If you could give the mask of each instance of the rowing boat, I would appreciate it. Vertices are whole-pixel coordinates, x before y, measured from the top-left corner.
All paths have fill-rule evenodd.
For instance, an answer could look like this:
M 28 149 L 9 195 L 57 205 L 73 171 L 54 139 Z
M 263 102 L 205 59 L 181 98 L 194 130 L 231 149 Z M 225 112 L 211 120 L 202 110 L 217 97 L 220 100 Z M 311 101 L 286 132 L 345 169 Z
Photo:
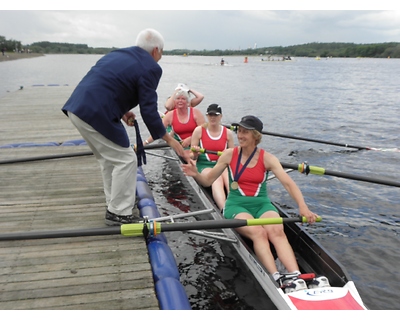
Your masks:
M 229 241 L 252 273 L 270 299 L 279 310 L 363 310 L 367 309 L 354 283 L 345 268 L 317 241 L 309 234 L 301 224 L 295 223 L 285 223 L 284 230 L 293 249 L 302 275 L 299 277 L 304 279 L 309 286 L 307 289 L 286 293 L 261 263 L 253 251 L 251 241 L 244 238 L 233 229 L 225 229 L 217 236 L 215 232 L 199 231 L 195 233 L 204 236 Z M 206 209 L 212 209 L 210 214 L 212 219 L 217 220 L 224 219 L 212 197 L 211 188 L 202 187 L 192 177 L 186 177 L 187 181 L 196 192 Z M 319 276 L 325 276 L 329 281 L 330 286 L 311 288 L 310 284 Z M 291 216 L 280 205 L 274 203 L 283 219 Z M 165 151 L 170 153 L 172 157 L 177 157 L 173 151 Z

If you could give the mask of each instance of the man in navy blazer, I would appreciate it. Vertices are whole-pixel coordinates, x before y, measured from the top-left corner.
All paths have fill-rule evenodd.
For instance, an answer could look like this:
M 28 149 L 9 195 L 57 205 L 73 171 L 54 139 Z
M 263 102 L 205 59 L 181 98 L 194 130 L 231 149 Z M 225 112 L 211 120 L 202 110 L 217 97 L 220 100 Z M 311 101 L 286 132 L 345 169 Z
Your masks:
M 155 139 L 163 138 L 181 157 L 188 158 L 182 146 L 166 132 L 160 117 L 157 104 L 158 98 L 156 90 L 163 71 L 157 62 L 161 59 L 164 45 L 164 39 L 160 33 L 152 29 L 147 29 L 140 32 L 137 37 L 135 46 L 119 49 L 111 52 L 100 59 L 83 78 L 61 110 L 66 114 L 85 140 L 100 164 L 107 206 L 105 222 L 108 225 L 119 225 L 137 221 L 136 217 L 131 213 L 135 203 L 138 158 L 132 148 L 125 128 L 121 121 L 125 121 L 130 126 L 135 126 L 135 114 L 130 110 L 139 105 L 142 118 L 151 135 Z

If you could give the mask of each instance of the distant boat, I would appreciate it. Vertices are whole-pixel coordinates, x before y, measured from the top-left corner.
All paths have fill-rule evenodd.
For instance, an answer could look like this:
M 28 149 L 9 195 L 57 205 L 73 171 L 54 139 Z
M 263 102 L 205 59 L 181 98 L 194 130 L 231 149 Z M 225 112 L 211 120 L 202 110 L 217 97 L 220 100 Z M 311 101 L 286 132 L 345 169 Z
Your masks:
M 280 57 L 276 56 L 269 56 L 266 58 L 261 58 L 261 61 L 272 62 L 277 62 L 281 61 L 279 62 L 293 61 L 291 57 L 289 56 L 285 57 L 285 56 Z
M 217 66 L 227 67 L 231 67 L 235 66 L 226 62 L 222 63 L 224 64 L 218 63 L 206 63 L 203 65 L 210 66 Z

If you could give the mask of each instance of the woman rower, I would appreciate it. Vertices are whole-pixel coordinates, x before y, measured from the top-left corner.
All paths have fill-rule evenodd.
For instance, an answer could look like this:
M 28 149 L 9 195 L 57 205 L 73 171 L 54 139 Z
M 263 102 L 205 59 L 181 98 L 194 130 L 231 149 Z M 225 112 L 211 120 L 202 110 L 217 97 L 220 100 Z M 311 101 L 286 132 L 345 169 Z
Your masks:
M 180 142 L 184 148 L 190 147 L 192 134 L 196 127 L 205 123 L 205 119 L 203 115 L 199 109 L 190 106 L 190 98 L 188 92 L 183 90 L 178 90 L 174 96 L 174 110 L 166 114 L 162 119 L 162 121 L 165 127 L 171 126 L 172 130 L 171 134 L 174 134 L 174 138 Z M 146 145 L 154 141 L 151 136 L 145 140 L 144 145 Z
M 193 95 L 190 100 L 190 105 L 191 107 L 195 107 L 200 104 L 203 100 L 205 96 L 201 93 L 193 89 L 188 87 L 186 84 L 180 83 L 179 83 L 175 89 L 173 94 L 167 99 L 165 105 L 166 113 L 175 109 L 175 104 L 174 97 L 177 92 L 181 90 L 186 91 L 189 95 L 189 96 Z
M 206 174 L 216 163 L 218 159 L 218 155 L 201 152 L 201 149 L 215 151 L 222 151 L 228 148 L 234 148 L 234 139 L 232 131 L 221 125 L 222 113 L 221 107 L 217 104 L 211 104 L 207 109 L 206 114 L 208 121 L 194 130 L 191 141 L 192 159 L 197 160 L 196 164 L 198 171 L 202 174 Z M 224 170 L 223 174 L 212 183 L 211 187 L 213 198 L 221 211 L 224 208 L 226 197 L 229 191 L 229 180 L 227 170 Z
M 239 147 L 226 149 L 222 154 L 213 168 L 205 174 L 199 174 L 194 161 L 190 159 L 190 163 L 181 165 L 186 175 L 194 177 L 197 182 L 204 186 L 210 186 L 228 167 L 230 184 L 230 189 L 224 209 L 224 217 L 228 219 L 245 219 L 272 218 L 279 217 L 278 211 L 268 197 L 266 182 L 269 170 L 275 175 L 298 205 L 300 215 L 306 217 L 309 223 L 314 223 L 319 216 L 310 211 L 304 200 L 302 193 L 295 183 L 283 169 L 278 158 L 262 149 L 256 146 L 261 142 L 263 125 L 257 117 L 249 115 L 242 118 L 240 122 L 231 124 L 238 127 L 237 135 Z M 251 226 L 242 227 L 237 229 L 239 233 L 253 241 L 254 250 L 258 258 L 275 280 L 279 281 L 282 276 L 278 270 L 269 243 L 270 241 L 275 248 L 278 257 L 285 267 L 293 276 L 286 286 L 290 290 L 298 290 L 306 288 L 304 281 L 294 276 L 301 274 L 292 248 L 284 232 L 283 224 L 275 225 Z

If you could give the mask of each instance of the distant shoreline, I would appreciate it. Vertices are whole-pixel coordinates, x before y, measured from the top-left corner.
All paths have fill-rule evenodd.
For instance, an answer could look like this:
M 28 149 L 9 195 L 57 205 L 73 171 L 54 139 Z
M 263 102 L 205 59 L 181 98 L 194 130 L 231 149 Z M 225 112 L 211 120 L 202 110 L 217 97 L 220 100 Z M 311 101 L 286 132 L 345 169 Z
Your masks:
M 4 55 L 0 54 L 0 62 L 7 61 L 9 61 L 21 59 L 32 58 L 44 56 L 44 54 L 38 53 L 21 53 L 9 52 L 5 52 Z

